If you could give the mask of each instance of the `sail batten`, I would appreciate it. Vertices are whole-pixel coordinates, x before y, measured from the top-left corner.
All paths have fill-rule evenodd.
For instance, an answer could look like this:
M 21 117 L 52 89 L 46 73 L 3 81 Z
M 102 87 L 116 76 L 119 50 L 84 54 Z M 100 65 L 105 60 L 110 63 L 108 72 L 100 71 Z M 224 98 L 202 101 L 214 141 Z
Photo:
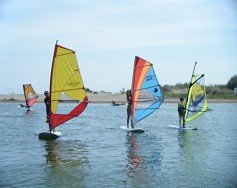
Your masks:
M 136 89 L 136 91 L 147 89 L 153 88 L 161 85 L 158 84 L 156 85 L 144 88 Z
M 76 53 L 74 52 L 75 51 L 63 54 L 57 55 L 58 57 L 61 56 L 67 55 L 72 53 Z
M 83 88 L 70 89 L 64 90 L 52 91 L 52 93 L 62 92 L 67 91 L 80 90 L 80 89 L 85 90 L 84 86 Z
M 151 114 L 156 110 L 159 108 L 163 101 L 163 94 L 159 83 L 154 70 L 153 68 L 153 64 L 141 58 L 137 57 L 135 57 L 133 74 L 132 91 L 132 123 L 133 125 L 139 122 Z
M 81 114 L 85 109 L 88 103 L 88 99 L 79 69 L 77 61 L 75 52 L 72 50 L 56 44 L 55 47 L 52 65 L 51 71 L 50 92 L 50 113 L 49 117 L 50 121 L 49 122 L 52 128 L 54 128 L 71 119 Z M 59 113 L 60 106 L 59 103 L 63 101 L 77 101 L 77 105 L 73 108 L 67 113 Z M 65 100 L 61 99 L 63 93 L 70 100 Z

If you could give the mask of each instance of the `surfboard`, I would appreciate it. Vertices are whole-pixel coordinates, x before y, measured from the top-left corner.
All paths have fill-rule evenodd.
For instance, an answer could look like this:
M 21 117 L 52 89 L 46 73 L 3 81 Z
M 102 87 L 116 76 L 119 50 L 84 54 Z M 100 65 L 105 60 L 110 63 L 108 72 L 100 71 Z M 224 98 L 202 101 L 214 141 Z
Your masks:
M 169 127 L 174 128 L 181 130 L 198 130 L 197 127 L 187 127 L 183 128 L 177 125 L 168 125 Z
M 44 140 L 55 140 L 61 136 L 62 136 L 62 133 L 58 131 L 52 133 L 48 132 L 43 132 L 39 134 L 39 139 Z
M 125 126 L 121 126 L 120 128 L 126 131 L 136 133 L 144 133 L 145 131 L 145 130 L 141 128 L 137 128 L 129 129 Z

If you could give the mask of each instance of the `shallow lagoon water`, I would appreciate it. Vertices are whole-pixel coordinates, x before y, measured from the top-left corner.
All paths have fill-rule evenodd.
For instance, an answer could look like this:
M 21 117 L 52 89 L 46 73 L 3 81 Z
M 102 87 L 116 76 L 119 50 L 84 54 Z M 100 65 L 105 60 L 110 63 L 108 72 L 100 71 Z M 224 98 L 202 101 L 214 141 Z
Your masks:
M 108 104 L 90 104 L 80 117 L 74 118 L 57 129 L 62 132 L 63 136 L 55 141 L 40 141 L 36 134 L 48 130 L 45 120 L 45 105 L 38 102 L 29 113 L 22 108 L 18 108 L 16 103 L 0 103 L 0 128 L 1 132 L 0 141 L 0 187 L 237 187 L 237 104 L 209 104 L 213 111 L 208 112 L 190 124 L 194 126 L 198 126 L 198 130 L 178 131 L 167 126 L 171 124 L 177 124 L 178 120 L 177 111 L 177 104 L 165 103 L 155 112 L 137 125 L 145 129 L 145 133 L 141 134 L 128 133 L 119 127 L 126 125 L 126 106 L 112 106 Z M 65 109 L 73 104 L 63 104 Z

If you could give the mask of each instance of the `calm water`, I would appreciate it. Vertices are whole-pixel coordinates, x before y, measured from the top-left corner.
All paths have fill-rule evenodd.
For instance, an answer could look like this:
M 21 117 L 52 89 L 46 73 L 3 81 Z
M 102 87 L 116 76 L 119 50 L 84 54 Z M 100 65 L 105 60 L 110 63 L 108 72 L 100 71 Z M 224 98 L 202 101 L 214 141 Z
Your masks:
M 126 106 L 113 107 L 108 104 L 90 104 L 83 114 L 58 128 L 64 135 L 57 140 L 48 142 L 39 140 L 37 134 L 48 129 L 45 123 L 45 109 L 44 104 L 36 104 L 31 112 L 27 112 L 13 103 L 0 103 L 0 187 L 126 187 L 237 187 L 237 104 L 209 104 L 214 111 L 207 113 L 193 122 L 192 125 L 198 126 L 199 130 L 179 131 L 168 127 L 167 124 L 177 124 L 178 120 L 176 104 L 163 104 L 160 109 L 139 124 L 147 131 L 142 134 L 130 134 L 119 128 L 126 123 Z M 72 104 L 64 104 L 67 109 Z

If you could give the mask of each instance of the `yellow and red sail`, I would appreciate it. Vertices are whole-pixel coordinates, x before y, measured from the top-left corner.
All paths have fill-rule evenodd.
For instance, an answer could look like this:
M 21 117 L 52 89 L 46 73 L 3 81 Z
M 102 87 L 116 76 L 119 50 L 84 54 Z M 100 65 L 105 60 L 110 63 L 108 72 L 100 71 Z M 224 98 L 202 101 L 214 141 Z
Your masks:
M 52 65 L 51 71 L 50 88 L 50 107 L 49 122 L 52 128 L 54 128 L 71 119 L 81 114 L 85 109 L 88 103 L 88 98 L 84 86 L 78 65 L 75 53 L 73 50 L 64 47 L 57 44 L 56 43 L 55 47 Z M 76 102 L 76 106 L 74 108 L 70 109 L 68 113 L 58 113 L 59 107 L 59 102 L 63 101 L 62 95 L 66 96 L 70 101 Z

